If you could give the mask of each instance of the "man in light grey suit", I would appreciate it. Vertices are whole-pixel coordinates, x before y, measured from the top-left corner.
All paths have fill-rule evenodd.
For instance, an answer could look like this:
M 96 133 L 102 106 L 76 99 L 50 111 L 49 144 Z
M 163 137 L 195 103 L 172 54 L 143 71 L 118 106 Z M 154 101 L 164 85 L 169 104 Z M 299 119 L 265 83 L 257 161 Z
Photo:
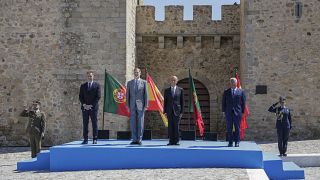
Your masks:
M 132 142 L 129 144 L 136 144 L 141 145 L 144 129 L 144 113 L 148 108 L 148 99 L 149 101 L 147 83 L 144 79 L 143 81 L 140 77 L 141 75 L 141 71 L 139 68 L 135 68 L 134 71 L 134 79 L 128 82 L 127 84 L 126 101 L 126 105 L 130 112 L 130 118 L 131 134 Z

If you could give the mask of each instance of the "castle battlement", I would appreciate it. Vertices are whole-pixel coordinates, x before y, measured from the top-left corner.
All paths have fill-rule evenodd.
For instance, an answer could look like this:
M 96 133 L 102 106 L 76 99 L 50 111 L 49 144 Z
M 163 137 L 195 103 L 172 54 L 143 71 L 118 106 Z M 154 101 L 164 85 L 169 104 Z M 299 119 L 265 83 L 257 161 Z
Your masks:
M 193 20 L 183 20 L 184 6 L 165 6 L 165 21 L 155 21 L 155 6 L 137 6 L 136 23 L 137 21 L 136 30 L 137 35 L 186 35 L 190 34 L 205 35 L 239 35 L 240 33 L 239 26 L 240 28 L 240 7 L 237 5 L 223 5 L 221 11 L 222 20 L 212 20 L 212 6 L 206 5 L 193 5 Z

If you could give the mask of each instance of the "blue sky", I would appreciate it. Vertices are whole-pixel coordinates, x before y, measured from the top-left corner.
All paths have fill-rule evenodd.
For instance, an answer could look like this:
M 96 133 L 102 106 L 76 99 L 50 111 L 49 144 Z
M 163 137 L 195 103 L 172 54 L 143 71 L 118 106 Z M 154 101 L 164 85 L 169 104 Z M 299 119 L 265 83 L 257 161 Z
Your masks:
M 164 6 L 171 5 L 183 5 L 184 7 L 184 20 L 192 20 L 193 16 L 192 7 L 192 5 L 212 5 L 213 13 L 212 18 L 215 20 L 220 20 L 221 18 L 221 5 L 228 4 L 234 4 L 234 2 L 236 2 L 240 5 L 240 0 L 144 0 L 144 5 L 152 5 L 156 7 L 156 14 L 155 16 L 156 20 L 164 20 Z

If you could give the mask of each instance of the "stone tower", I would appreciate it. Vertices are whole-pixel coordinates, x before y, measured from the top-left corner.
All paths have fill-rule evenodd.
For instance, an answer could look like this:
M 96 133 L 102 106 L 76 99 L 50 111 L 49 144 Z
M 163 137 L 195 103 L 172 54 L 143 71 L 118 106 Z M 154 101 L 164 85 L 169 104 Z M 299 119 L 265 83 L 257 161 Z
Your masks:
M 28 140 L 25 134 L 25 127 L 27 120 L 18 116 L 25 106 L 37 97 L 42 103 L 42 109 L 46 112 L 48 121 L 45 141 L 45 145 L 57 144 L 81 138 L 82 130 L 82 120 L 78 96 L 80 84 L 86 81 L 85 72 L 92 69 L 96 74 L 95 78 L 102 86 L 102 96 L 103 94 L 103 82 L 105 69 L 123 84 L 132 77 L 135 60 L 135 18 L 136 6 L 143 2 L 139 0 L 89 0 L 52 0 L 48 1 L 34 0 L 8 0 L 0 2 L 0 71 L 1 75 L 0 88 L 0 145 L 26 145 Z M 119 129 L 128 129 L 127 118 L 117 117 L 106 114 L 106 128 L 113 129 L 111 136 Z M 101 129 L 103 99 L 100 99 L 99 124 Z
M 292 110 L 293 116 L 293 128 L 291 132 L 290 138 L 296 140 L 319 138 L 320 107 L 320 103 L 319 99 L 320 95 L 319 87 L 320 79 L 320 53 L 319 49 L 320 39 L 320 30 L 319 26 L 320 22 L 319 4 L 319 0 L 284 0 L 280 1 L 274 0 L 267 1 L 257 0 L 241 0 L 241 76 L 243 80 L 243 85 L 247 92 L 247 96 L 249 107 L 251 113 L 249 121 L 248 138 L 254 140 L 258 139 L 265 140 L 276 140 L 275 122 L 275 118 L 273 114 L 267 112 L 268 107 L 277 100 L 280 95 L 287 97 L 287 105 Z

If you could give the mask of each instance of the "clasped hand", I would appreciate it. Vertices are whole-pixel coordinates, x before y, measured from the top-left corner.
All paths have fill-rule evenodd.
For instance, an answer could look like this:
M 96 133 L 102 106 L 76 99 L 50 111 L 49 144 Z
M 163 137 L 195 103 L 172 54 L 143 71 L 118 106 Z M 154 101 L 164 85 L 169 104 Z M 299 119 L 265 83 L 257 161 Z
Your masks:
M 90 109 L 94 106 L 90 105 L 83 104 L 83 108 L 86 110 L 92 110 Z

